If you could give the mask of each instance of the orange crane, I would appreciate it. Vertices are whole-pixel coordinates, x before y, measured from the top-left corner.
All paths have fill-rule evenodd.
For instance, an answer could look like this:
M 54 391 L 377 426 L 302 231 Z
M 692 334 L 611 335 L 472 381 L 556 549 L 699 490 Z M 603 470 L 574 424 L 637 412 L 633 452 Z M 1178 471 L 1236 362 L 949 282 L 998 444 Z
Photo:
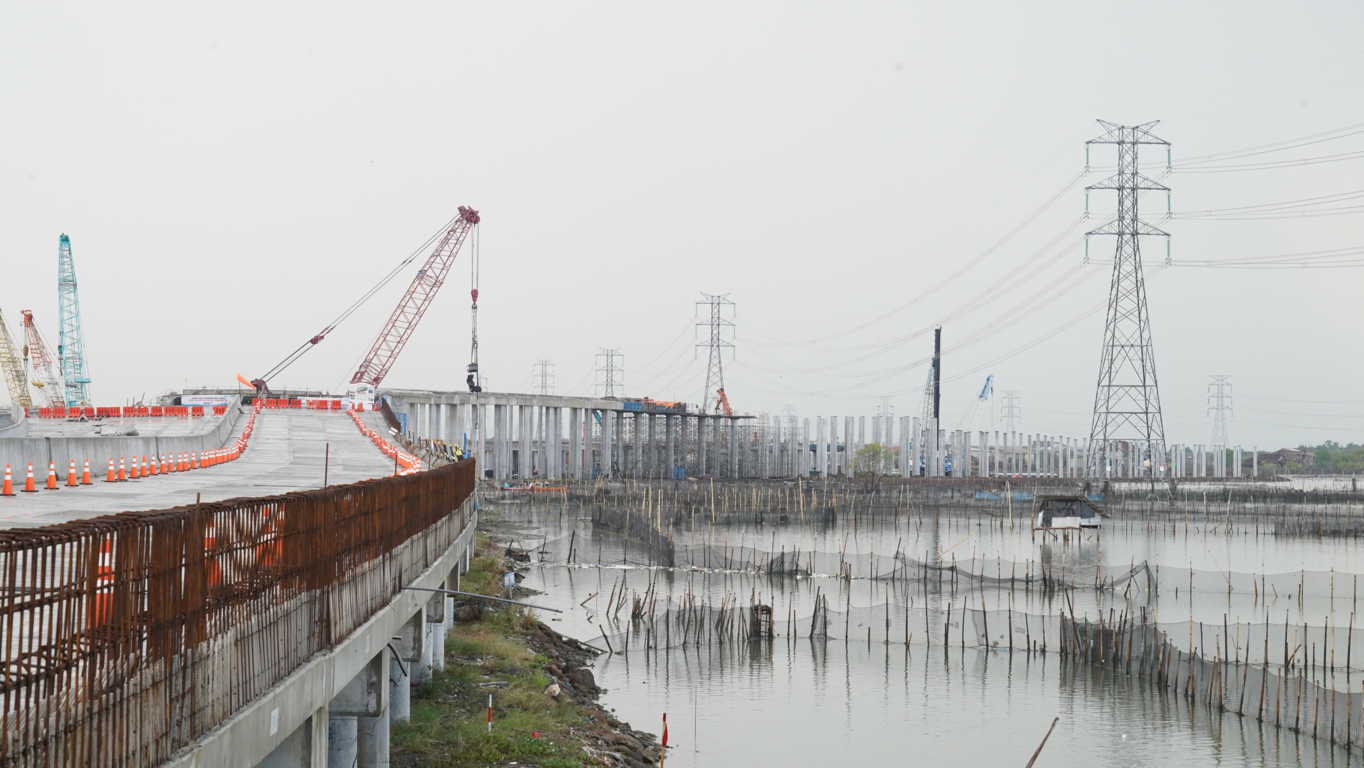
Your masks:
M 733 417 L 733 411 L 730 403 L 724 388 L 720 387 L 717 391 L 717 410 L 721 410 L 726 417 Z
M 257 390 L 257 394 L 269 394 L 268 382 L 326 338 L 328 334 L 391 281 L 429 245 L 435 243 L 434 249 L 416 275 L 351 378 L 351 384 L 372 390 L 383 380 L 443 284 L 461 246 L 481 220 L 479 211 L 467 206 L 458 206 L 458 214 L 420 248 L 411 254 L 343 311 L 338 317 L 292 351 L 272 368 L 253 380 L 237 374 L 238 381 Z M 476 369 L 476 343 L 475 339 L 475 362 L 470 364 L 471 382 Z M 472 296 L 476 313 L 478 294 L 475 286 Z M 477 242 L 475 238 L 473 262 L 477 262 Z
M 21 310 L 21 324 L 24 329 L 26 344 L 24 348 L 24 357 L 29 360 L 35 375 L 32 384 L 44 392 L 50 407 L 66 407 L 61 377 L 57 374 L 54 359 L 34 322 L 31 310 Z

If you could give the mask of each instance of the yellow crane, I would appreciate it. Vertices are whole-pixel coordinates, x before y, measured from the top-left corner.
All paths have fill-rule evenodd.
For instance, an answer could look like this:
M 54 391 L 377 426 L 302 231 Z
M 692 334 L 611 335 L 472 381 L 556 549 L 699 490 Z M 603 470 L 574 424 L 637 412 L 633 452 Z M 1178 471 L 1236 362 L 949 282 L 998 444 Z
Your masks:
M 14 345 L 2 312 L 0 312 L 0 368 L 3 372 L 11 401 L 14 406 L 28 409 L 32 407 L 32 401 L 26 385 L 26 376 L 23 363 Z

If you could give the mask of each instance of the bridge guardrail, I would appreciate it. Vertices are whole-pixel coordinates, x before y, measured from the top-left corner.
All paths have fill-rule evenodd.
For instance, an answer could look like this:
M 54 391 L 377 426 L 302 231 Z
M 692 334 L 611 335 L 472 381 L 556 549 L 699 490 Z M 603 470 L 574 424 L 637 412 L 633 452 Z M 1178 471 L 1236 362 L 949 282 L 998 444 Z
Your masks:
M 150 766 L 162 763 L 288 676 L 314 654 L 333 647 L 391 601 L 406 583 L 439 558 L 465 528 L 464 502 L 472 493 L 476 476 L 472 460 L 429 471 L 309 491 L 107 516 L 41 528 L 0 530 L 0 766 Z

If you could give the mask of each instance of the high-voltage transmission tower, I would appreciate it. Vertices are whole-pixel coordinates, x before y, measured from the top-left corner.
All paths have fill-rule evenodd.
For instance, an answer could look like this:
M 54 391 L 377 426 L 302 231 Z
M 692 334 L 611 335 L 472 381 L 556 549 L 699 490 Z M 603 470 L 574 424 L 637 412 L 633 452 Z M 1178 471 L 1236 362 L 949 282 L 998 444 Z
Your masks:
M 22 358 L 14 343 L 2 313 L 0 313 L 0 371 L 3 371 L 12 406 L 27 409 L 32 408 L 32 400 L 27 388 L 27 379 Z
M 623 355 L 619 349 L 611 348 L 601 348 L 596 354 L 596 392 L 599 397 L 613 398 L 623 395 Z
M 1228 430 L 1229 417 L 1233 415 L 1233 399 L 1232 386 L 1229 375 L 1210 375 L 1209 380 L 1207 402 L 1208 406 L 1207 411 L 1213 420 L 1211 443 L 1212 447 L 1224 449 L 1229 445 Z
M 555 391 L 555 367 L 552 361 L 545 359 L 540 359 L 533 363 L 531 377 L 531 387 L 536 394 L 545 395 L 553 395 Z
M 1001 416 L 1008 431 L 1015 431 L 1022 417 L 1021 397 L 1017 391 L 1011 390 L 1005 392 L 1002 401 L 1002 411 Z
M 59 319 L 58 358 L 64 385 L 64 400 L 68 407 L 82 406 L 90 403 L 88 388 L 90 381 L 84 347 L 76 275 L 69 237 L 62 233 L 59 237 L 58 258 L 58 293 Z
M 1147 191 L 1166 192 L 1168 202 L 1169 188 L 1139 171 L 1139 148 L 1144 145 L 1164 146 L 1168 170 L 1170 143 L 1150 133 L 1158 121 L 1126 126 L 1100 120 L 1104 134 L 1086 143 L 1086 168 L 1090 149 L 1095 145 L 1115 145 L 1118 154 L 1115 173 L 1086 189 L 1086 210 L 1090 190 L 1115 191 L 1118 203 L 1114 218 L 1086 233 L 1086 254 L 1091 236 L 1111 236 L 1117 238 L 1087 456 L 1087 470 L 1090 476 L 1107 477 L 1122 463 L 1122 446 L 1129 444 L 1137 453 L 1134 464 L 1154 478 L 1165 453 L 1164 433 L 1140 245 L 1141 237 L 1155 236 L 1169 238 L 1169 234 L 1141 220 L 1139 212 L 1140 193 Z
M 723 357 L 727 349 L 733 354 L 735 325 L 733 321 L 735 305 L 726 294 L 715 295 L 702 293 L 703 299 L 695 303 L 701 319 L 695 325 L 701 331 L 696 345 L 698 349 L 706 349 L 708 358 L 706 378 L 702 401 L 702 413 L 707 413 L 712 402 L 720 399 L 720 392 L 724 390 Z

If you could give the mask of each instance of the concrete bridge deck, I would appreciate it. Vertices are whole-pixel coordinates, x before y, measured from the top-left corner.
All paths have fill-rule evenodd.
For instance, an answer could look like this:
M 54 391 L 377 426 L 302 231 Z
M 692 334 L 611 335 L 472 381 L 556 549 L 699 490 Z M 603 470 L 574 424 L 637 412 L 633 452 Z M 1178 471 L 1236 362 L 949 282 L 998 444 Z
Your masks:
M 362 436 L 345 412 L 267 409 L 260 413 L 246 452 L 237 460 L 209 468 L 112 484 L 103 482 L 105 467 L 92 467 L 94 485 L 0 498 L 0 528 L 33 527 L 127 511 L 166 508 L 193 503 L 197 495 L 206 502 L 246 496 L 261 496 L 322 487 L 325 462 L 328 483 L 335 485 L 391 474 L 393 464 Z M 16 475 L 16 485 L 23 479 Z

